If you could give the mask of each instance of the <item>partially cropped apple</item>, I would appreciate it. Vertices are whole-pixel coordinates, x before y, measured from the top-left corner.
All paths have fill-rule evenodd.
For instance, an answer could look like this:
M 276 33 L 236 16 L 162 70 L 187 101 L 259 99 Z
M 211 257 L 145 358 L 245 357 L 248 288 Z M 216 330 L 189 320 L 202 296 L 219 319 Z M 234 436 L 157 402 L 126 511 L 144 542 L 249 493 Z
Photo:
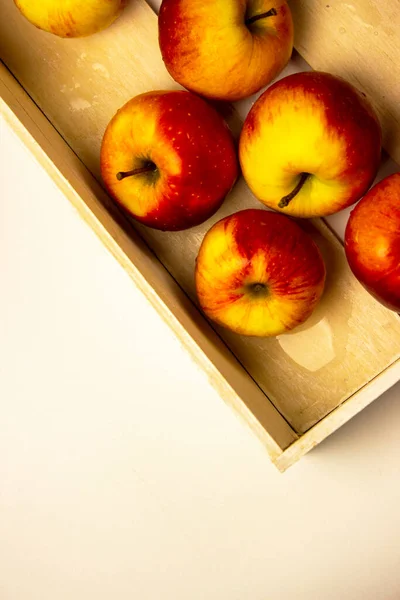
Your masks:
M 204 100 L 187 91 L 154 91 L 137 96 L 120 109 L 108 125 L 103 140 L 101 151 L 101 171 L 107 190 L 131 215 L 144 224 L 162 230 L 181 230 L 200 224 L 216 212 L 233 186 L 238 176 L 238 162 L 233 137 L 221 115 Z
M 204 238 L 196 263 L 196 287 L 200 306 L 207 316 L 217 323 L 237 333 L 252 336 L 276 336 L 289 331 L 307 320 L 312 313 L 323 292 L 325 280 L 325 266 L 319 250 L 311 238 L 293 221 L 285 216 L 264 210 L 247 209 L 223 219 L 213 226 Z
M 267 89 L 254 105 L 247 117 L 241 134 L 239 150 L 241 166 L 246 181 L 257 198 L 270 208 L 297 217 L 314 217 L 332 214 L 356 202 L 368 189 L 372 183 L 379 167 L 381 152 L 381 128 L 377 117 L 364 96 L 343 79 L 321 72 L 304 72 L 285 77 Z
M 348 221 L 345 236 L 345 245 L 346 255 L 351 268 L 356 277 L 375 298 L 390 309 L 400 312 L 400 172 L 386 178 L 372 188 L 353 210 Z
M 73 37 L 81 37 L 90 35 L 104 29 L 113 23 L 129 0 L 14 0 L 16 5 L 24 16 L 36 27 L 64 38 Z
M 232 101 L 247 97 L 258 91 L 274 79 L 289 61 L 293 47 L 293 25 L 290 10 L 285 0 L 163 0 L 159 15 L 159 40 L 161 52 L 167 69 L 174 79 L 188 89 L 207 97 L 228 101 Z

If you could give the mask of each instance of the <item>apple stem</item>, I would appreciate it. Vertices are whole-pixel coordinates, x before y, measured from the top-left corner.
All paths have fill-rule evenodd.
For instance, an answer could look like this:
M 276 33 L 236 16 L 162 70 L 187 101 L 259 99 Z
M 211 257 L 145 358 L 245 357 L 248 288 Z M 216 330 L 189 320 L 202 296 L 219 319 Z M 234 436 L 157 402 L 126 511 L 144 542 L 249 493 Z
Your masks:
M 116 176 L 116 178 L 120 181 L 128 177 L 148 172 L 153 172 L 156 170 L 156 166 L 152 164 L 146 166 L 129 171 L 125 172 L 118 172 Z
M 271 16 L 275 16 L 277 15 L 277 11 L 274 7 L 268 11 L 264 13 L 257 15 L 247 19 L 244 23 L 248 26 L 254 23 L 259 20 L 270 17 Z
M 310 174 L 305 172 L 303 174 L 302 172 L 300 179 L 298 183 L 292 192 L 285 196 L 281 199 L 278 205 L 279 208 L 286 208 L 290 203 L 296 196 L 300 191 L 308 178 Z

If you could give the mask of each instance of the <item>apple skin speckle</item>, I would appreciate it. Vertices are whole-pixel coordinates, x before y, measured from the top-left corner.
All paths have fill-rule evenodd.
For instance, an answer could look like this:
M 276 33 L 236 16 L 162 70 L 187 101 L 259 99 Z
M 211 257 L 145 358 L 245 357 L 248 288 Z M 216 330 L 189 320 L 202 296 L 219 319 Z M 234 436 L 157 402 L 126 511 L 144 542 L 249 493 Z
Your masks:
M 166 67 L 172 77 L 185 88 L 208 98 L 233 101 L 250 96 L 272 81 L 289 61 L 293 46 L 293 24 L 290 10 L 285 0 L 277 0 L 274 5 L 276 15 L 259 21 L 255 29 L 246 27 L 246 18 L 262 12 L 262 7 L 272 8 L 271 2 L 242 0 L 163 0 L 159 13 L 159 43 L 162 56 Z
M 156 91 L 138 96 L 130 101 L 114 116 L 105 133 L 101 153 L 101 169 L 104 182 L 110 195 L 141 223 L 158 229 L 173 231 L 190 228 L 203 222 L 212 216 L 220 207 L 239 175 L 238 159 L 233 137 L 222 116 L 206 101 L 188 91 Z M 116 180 L 116 173 L 136 168 L 143 157 L 153 162 L 157 167 L 159 177 L 155 182 L 153 173 L 130 177 L 120 181 Z
M 388 308 L 396 312 L 400 312 L 400 173 L 396 173 L 387 177 L 371 188 L 368 192 L 356 206 L 351 213 L 345 233 L 345 251 L 350 266 L 355 276 L 371 295 Z
M 326 269 L 319 249 L 308 234 L 291 219 L 280 214 L 263 210 L 250 209 L 240 211 L 217 222 L 207 233 L 203 240 L 196 262 L 195 283 L 200 306 L 207 316 L 220 325 L 240 334 L 264 337 L 280 335 L 303 323 L 312 313 L 323 293 L 326 275 Z M 260 289 L 254 293 L 254 288 Z
M 292 74 L 281 79 L 272 85 L 257 99 L 247 116 L 240 135 L 239 146 L 239 155 L 243 176 L 255 196 L 268 207 L 294 217 L 307 218 L 326 216 L 344 209 L 357 201 L 367 191 L 374 180 L 380 163 L 382 135 L 379 119 L 368 101 L 350 84 L 343 79 L 324 72 L 313 71 Z M 309 185 L 304 186 L 288 205 L 281 206 L 280 201 L 292 192 L 304 173 L 310 176 Z M 270 165 L 266 170 L 263 165 Z

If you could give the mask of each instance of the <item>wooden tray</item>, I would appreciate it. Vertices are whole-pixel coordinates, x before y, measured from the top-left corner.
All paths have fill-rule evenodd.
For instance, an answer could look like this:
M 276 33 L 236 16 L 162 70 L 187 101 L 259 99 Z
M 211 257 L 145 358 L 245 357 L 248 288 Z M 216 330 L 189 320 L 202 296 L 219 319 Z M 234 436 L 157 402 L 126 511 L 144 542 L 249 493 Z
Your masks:
M 274 463 L 283 470 L 400 379 L 400 318 L 377 303 L 362 289 L 349 270 L 340 241 L 323 220 L 317 220 L 307 226 L 323 252 L 328 268 L 327 288 L 319 308 L 307 323 L 293 333 L 273 339 L 260 340 L 238 336 L 210 325 L 196 308 L 193 272 L 195 258 L 203 235 L 215 221 L 244 207 L 260 206 L 241 179 L 216 216 L 203 225 L 181 233 L 161 233 L 135 224 L 115 206 L 102 189 L 99 174 L 99 148 L 106 125 L 118 108 L 134 95 L 152 89 L 169 89 L 177 87 L 164 68 L 158 48 L 156 16 L 143 0 L 132 0 L 122 17 L 108 30 L 85 39 L 63 40 L 37 30 L 21 17 L 11 0 L 0 0 L 0 52 L 4 64 L 0 73 L 1 112 L 68 198 L 162 315 L 202 367 L 223 398 L 238 411 L 265 444 Z M 238 115 L 231 114 L 231 123 L 238 128 Z M 297 69 L 295 60 L 288 70 Z

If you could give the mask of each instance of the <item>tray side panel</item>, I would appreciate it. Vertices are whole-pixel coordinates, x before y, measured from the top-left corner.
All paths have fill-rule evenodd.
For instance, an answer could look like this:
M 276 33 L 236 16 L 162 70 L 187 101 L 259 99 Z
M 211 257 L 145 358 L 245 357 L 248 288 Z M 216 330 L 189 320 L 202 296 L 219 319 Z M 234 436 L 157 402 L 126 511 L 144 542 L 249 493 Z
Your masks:
M 396 384 L 399 380 L 400 376 L 400 360 L 398 360 L 381 374 L 370 382 L 361 390 L 352 397 L 341 406 L 336 409 L 302 436 L 280 455 L 277 458 L 274 462 L 277 467 L 281 472 L 285 471 L 316 446 L 322 441 L 370 404 L 379 396 Z
M 375 302 L 361 287 L 350 273 L 341 244 L 322 222 L 316 221 L 313 228 L 304 223 L 320 246 L 328 265 L 329 276 L 323 301 L 310 321 L 292 334 L 273 339 L 257 339 L 240 337 L 222 330 L 218 332 L 253 378 L 297 432 L 303 433 L 341 404 L 400 357 L 400 320 Z M 106 31 L 82 40 L 63 40 L 35 29 L 20 14 L 12 2 L 1 0 L 0 47 L 7 64 L 62 135 L 95 176 L 99 177 L 99 150 L 104 129 L 116 110 L 133 95 L 150 89 L 175 87 L 163 65 L 158 47 L 156 16 L 143 0 L 132 1 L 122 16 Z M 216 216 L 203 225 L 185 232 L 171 233 L 158 232 L 136 225 L 138 231 L 183 289 L 195 301 L 193 272 L 196 255 L 205 232 L 215 221 L 244 207 L 261 207 L 241 180 Z

